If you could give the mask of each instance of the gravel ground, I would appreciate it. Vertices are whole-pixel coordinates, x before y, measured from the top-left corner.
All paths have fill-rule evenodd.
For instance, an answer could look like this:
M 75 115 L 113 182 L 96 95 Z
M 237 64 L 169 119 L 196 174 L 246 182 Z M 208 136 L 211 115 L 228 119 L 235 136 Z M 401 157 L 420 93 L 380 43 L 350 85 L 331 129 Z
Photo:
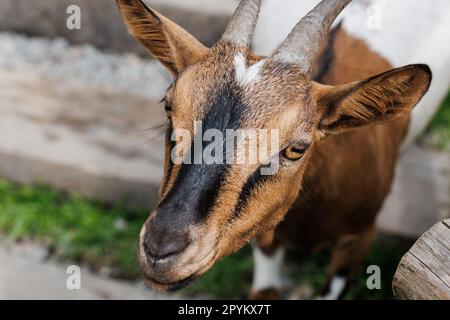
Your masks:
M 124 90 L 151 99 L 160 99 L 170 80 L 169 76 L 157 61 L 145 60 L 132 54 L 112 54 L 102 52 L 92 46 L 87 45 L 77 46 L 70 46 L 67 41 L 61 38 L 51 40 L 42 38 L 28 38 L 21 35 L 10 33 L 0 33 L 0 69 L 19 72 L 32 71 L 44 76 L 63 81 L 73 81 L 87 83 L 94 86 L 99 86 L 119 90 Z
M 176 294 L 167 294 L 153 291 L 147 288 L 143 283 L 117 280 L 93 273 L 86 267 L 80 265 L 81 275 L 81 288 L 77 290 L 69 290 L 65 284 L 70 274 L 67 273 L 68 263 L 57 262 L 46 260 L 47 253 L 46 249 L 32 243 L 27 243 L 8 245 L 0 241 L 0 300 L 7 299 L 13 299 L 26 300 L 31 299 L 46 300 L 51 299 L 74 300 L 84 300 L 88 299 L 101 300 L 117 299 L 122 300 L 134 299 L 139 300 L 161 300 L 186 298 Z

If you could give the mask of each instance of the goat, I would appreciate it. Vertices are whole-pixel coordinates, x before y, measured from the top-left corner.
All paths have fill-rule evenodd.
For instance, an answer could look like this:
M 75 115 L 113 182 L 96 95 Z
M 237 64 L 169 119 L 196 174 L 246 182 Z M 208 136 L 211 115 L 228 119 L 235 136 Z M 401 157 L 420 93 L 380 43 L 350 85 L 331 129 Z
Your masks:
M 352 0 L 323 0 L 298 23 L 272 56 L 257 56 L 250 48 L 251 42 L 262 0 L 242 0 L 220 40 L 209 50 L 185 30 L 139 0 L 116 0 L 129 31 L 174 75 L 174 82 L 167 91 L 164 99 L 169 123 L 166 131 L 164 176 L 157 205 L 144 224 L 140 234 L 137 256 L 138 265 L 147 283 L 152 287 L 164 290 L 179 289 L 205 273 L 221 258 L 238 250 L 254 238 L 255 272 L 251 298 L 281 298 L 280 268 L 286 246 L 312 248 L 334 247 L 327 284 L 321 293 L 322 298 L 333 299 L 341 297 L 352 281 L 372 242 L 375 218 L 390 190 L 399 148 L 408 129 L 410 113 L 429 89 L 432 77 L 431 70 L 427 65 L 417 64 L 389 70 L 389 64 L 381 58 L 372 56 L 369 49 L 360 44 L 364 59 L 373 58 L 376 66 L 359 72 L 346 70 L 349 60 L 345 57 L 318 71 L 324 56 L 320 47 L 335 19 Z M 268 175 L 260 174 L 266 163 L 262 161 L 250 164 L 204 164 L 173 161 L 173 152 L 186 142 L 173 134 L 181 128 L 197 138 L 210 128 L 220 131 L 250 129 L 277 129 L 280 147 L 269 155 L 279 160 L 278 171 Z M 190 140 L 187 147 L 195 148 Z M 201 120 L 202 127 L 194 125 Z M 206 147 L 200 143 L 201 152 Z

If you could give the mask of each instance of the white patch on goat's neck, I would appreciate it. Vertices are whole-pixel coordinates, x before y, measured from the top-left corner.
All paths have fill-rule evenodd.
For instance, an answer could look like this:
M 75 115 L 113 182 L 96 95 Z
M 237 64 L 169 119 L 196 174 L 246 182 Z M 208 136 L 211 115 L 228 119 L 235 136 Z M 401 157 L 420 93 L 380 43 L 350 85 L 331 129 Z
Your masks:
M 336 277 L 333 277 L 330 284 L 329 291 L 329 292 L 321 298 L 324 300 L 335 300 L 339 299 L 339 298 L 343 292 L 346 286 L 347 280 L 345 277 L 338 276 L 334 276 Z
M 262 60 L 249 67 L 248 68 L 246 59 L 242 53 L 237 53 L 234 58 L 236 83 L 241 86 L 245 86 L 257 81 L 259 78 L 261 69 L 265 61 L 266 60 Z
M 349 5 L 342 15 L 344 29 L 353 36 L 365 41 L 372 50 L 384 56 L 394 67 L 398 67 L 411 63 L 427 62 L 427 56 L 421 57 L 425 61 L 414 61 L 413 59 L 427 42 L 430 36 L 437 32 L 444 27 L 450 28 L 450 21 L 448 21 L 448 13 L 450 10 L 450 2 L 447 0 L 433 0 L 431 5 L 429 1 L 417 0 L 368 0 L 364 1 L 356 1 Z M 370 20 L 373 13 L 378 17 L 374 18 L 378 20 L 378 27 L 371 27 Z M 428 58 L 433 58 L 436 48 L 427 48 L 429 54 Z M 442 25 L 440 21 L 445 18 L 446 24 Z
M 411 121 L 407 136 L 404 140 L 402 147 L 403 150 L 411 144 L 426 128 L 441 104 L 442 99 L 446 96 L 450 82 L 450 49 L 448 45 L 448 39 L 450 39 L 450 0 L 433 0 L 430 6 L 430 1 L 416 0 L 367 0 L 363 2 L 353 2 L 343 13 L 343 28 L 352 36 L 363 40 L 372 50 L 388 60 L 393 67 L 400 67 L 409 64 L 424 63 L 429 65 L 433 73 L 433 80 L 429 91 L 422 101 L 413 109 Z M 379 16 L 379 28 L 371 28 L 367 27 L 368 8 L 373 8 Z
M 450 1 L 444 0 L 425 1 L 421 0 L 366 0 L 362 1 L 353 1 L 335 21 L 335 25 L 343 21 L 343 28 L 353 36 L 366 42 L 372 50 L 386 58 L 395 68 L 410 63 L 416 52 L 422 48 L 431 34 L 438 32 L 441 27 L 450 26 L 450 22 L 447 18 L 447 14 L 450 9 Z M 260 15 L 253 40 L 253 49 L 257 54 L 268 55 L 281 44 L 300 19 L 316 5 L 321 1 L 319 0 L 280 0 L 276 1 L 263 1 Z M 436 53 L 434 48 L 429 48 L 430 58 Z M 440 20 L 447 21 L 446 25 L 441 25 Z M 447 43 L 446 38 L 442 38 L 442 42 Z
M 273 255 L 267 255 L 260 249 L 255 244 L 253 247 L 254 270 L 253 279 L 252 290 L 254 292 L 272 288 L 281 289 L 282 287 L 282 283 L 281 270 L 285 252 L 284 248 L 278 248 Z

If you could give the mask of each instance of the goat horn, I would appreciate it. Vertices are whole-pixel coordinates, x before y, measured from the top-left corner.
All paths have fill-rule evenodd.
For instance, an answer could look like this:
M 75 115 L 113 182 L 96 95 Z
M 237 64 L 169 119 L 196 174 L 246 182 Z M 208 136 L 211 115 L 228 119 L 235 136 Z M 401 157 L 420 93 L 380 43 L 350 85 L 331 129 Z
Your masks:
M 299 65 L 304 73 L 310 73 L 312 63 L 318 51 L 322 41 L 336 18 L 340 13 L 352 0 L 323 0 L 301 20 L 293 29 L 286 39 L 272 57 L 273 60 L 285 62 Z
M 237 45 L 250 46 L 251 41 L 257 21 L 261 5 L 261 0 L 242 0 L 239 5 L 232 17 L 221 39 L 225 41 L 231 42 Z

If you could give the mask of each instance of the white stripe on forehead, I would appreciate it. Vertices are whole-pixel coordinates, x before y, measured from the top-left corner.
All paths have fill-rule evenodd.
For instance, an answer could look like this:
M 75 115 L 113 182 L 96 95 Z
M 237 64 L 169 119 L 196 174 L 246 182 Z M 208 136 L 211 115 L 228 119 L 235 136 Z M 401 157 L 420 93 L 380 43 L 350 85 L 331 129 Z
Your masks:
M 258 81 L 262 67 L 265 61 L 264 59 L 260 61 L 249 67 L 248 68 L 246 59 L 242 53 L 237 53 L 234 58 L 236 83 L 241 86 L 245 86 Z

